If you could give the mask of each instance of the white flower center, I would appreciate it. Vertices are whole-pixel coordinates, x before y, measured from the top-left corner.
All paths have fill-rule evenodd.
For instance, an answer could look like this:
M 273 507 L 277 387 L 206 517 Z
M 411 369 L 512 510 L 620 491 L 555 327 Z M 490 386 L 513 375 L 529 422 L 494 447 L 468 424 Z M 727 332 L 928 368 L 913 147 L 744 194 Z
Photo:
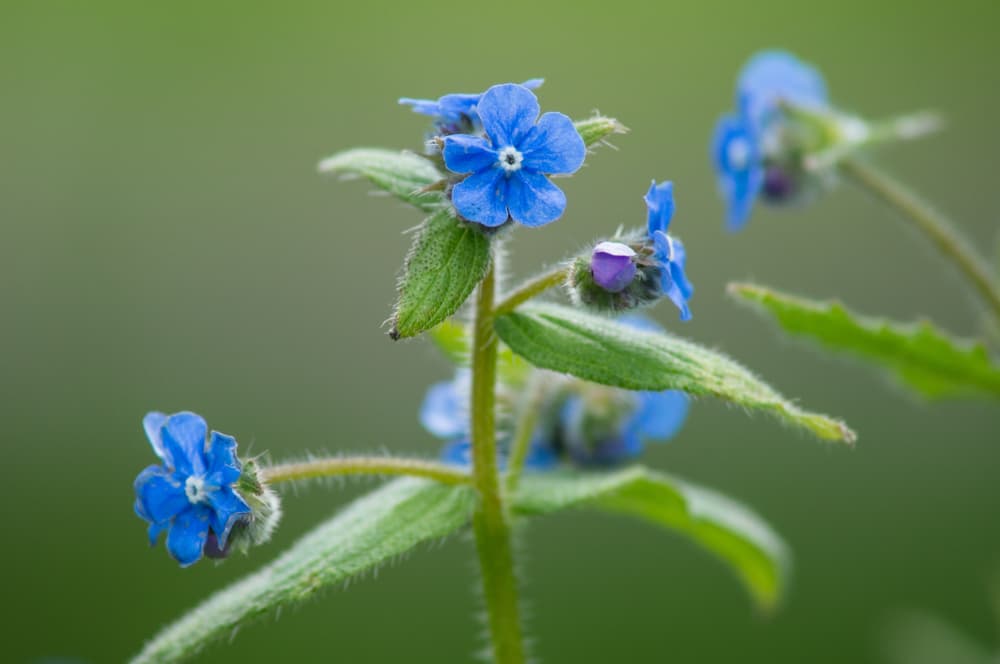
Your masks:
M 749 160 L 750 152 L 749 144 L 745 138 L 736 138 L 728 143 L 726 158 L 731 168 L 738 171 L 744 170 L 747 166 Z
M 186 496 L 191 504 L 196 504 L 202 502 L 207 499 L 207 493 L 205 489 L 205 485 L 204 478 L 197 476 L 189 476 L 186 481 L 184 488 Z
M 515 172 L 521 168 L 523 159 L 522 153 L 512 146 L 507 146 L 500 150 L 498 154 L 498 162 L 501 168 L 509 174 Z

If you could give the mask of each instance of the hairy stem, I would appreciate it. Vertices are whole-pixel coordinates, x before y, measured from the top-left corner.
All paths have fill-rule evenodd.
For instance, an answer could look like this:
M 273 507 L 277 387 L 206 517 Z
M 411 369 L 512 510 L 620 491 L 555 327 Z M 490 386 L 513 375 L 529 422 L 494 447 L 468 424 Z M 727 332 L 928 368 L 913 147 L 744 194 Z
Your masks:
M 564 265 L 560 265 L 533 278 L 510 293 L 495 307 L 494 316 L 500 316 L 512 312 L 520 305 L 550 288 L 562 285 L 567 279 L 569 268 Z
M 840 171 L 899 212 L 928 238 L 969 280 L 992 310 L 996 317 L 1000 317 L 1000 290 L 988 267 L 966 240 L 946 218 L 903 186 L 875 167 L 853 158 L 846 158 L 840 161 Z
M 506 482 L 507 494 L 512 495 L 518 485 L 538 421 L 540 408 L 539 399 L 541 391 L 536 384 L 530 388 L 530 392 L 524 401 L 520 415 L 517 421 L 511 446 L 507 469 Z
M 374 456 L 372 457 L 337 457 L 314 459 L 308 461 L 279 464 L 263 468 L 261 472 L 261 479 L 268 483 L 276 483 L 325 477 L 362 474 L 369 475 L 403 475 L 423 477 L 442 483 L 452 485 L 472 484 L 472 477 L 467 471 L 445 464 L 417 459 L 412 459 Z
M 471 429 L 474 483 L 480 494 L 480 505 L 473 522 L 494 657 L 497 664 L 522 664 L 525 660 L 519 615 L 517 582 L 515 576 L 510 527 L 501 492 L 497 465 L 495 419 L 495 398 L 498 342 L 493 328 L 494 312 L 494 271 L 492 266 L 478 289 L 475 316 L 472 353 Z

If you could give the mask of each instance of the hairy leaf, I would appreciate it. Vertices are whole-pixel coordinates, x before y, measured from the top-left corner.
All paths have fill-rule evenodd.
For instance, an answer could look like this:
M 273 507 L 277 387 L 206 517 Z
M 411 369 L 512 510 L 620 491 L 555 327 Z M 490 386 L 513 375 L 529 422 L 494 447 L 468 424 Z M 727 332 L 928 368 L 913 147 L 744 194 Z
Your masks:
M 441 207 L 445 199 L 441 192 L 426 190 L 441 181 L 444 177 L 430 161 L 413 153 L 374 148 L 359 148 L 338 153 L 320 162 L 319 171 L 325 173 L 338 173 L 350 176 L 364 177 L 380 188 L 411 204 L 428 211 Z
M 806 428 L 821 438 L 852 443 L 856 435 L 843 423 L 825 416 L 801 410 L 743 367 L 725 356 L 669 334 L 640 331 L 618 324 L 612 320 L 558 305 L 532 304 L 500 317 L 495 322 L 497 334 L 512 350 L 536 366 L 565 373 L 593 382 L 634 390 L 680 390 L 693 395 L 711 395 L 744 407 L 769 412 L 785 422 Z
M 628 132 L 627 128 L 615 119 L 598 115 L 591 118 L 575 122 L 575 127 L 588 147 L 593 145 L 613 134 L 623 134 Z
M 786 332 L 817 342 L 827 348 L 866 358 L 887 371 L 902 383 L 927 398 L 938 398 L 982 394 L 1000 398 L 1000 365 L 993 361 L 983 345 L 953 339 L 926 320 L 911 325 L 860 316 L 851 312 L 838 302 L 815 302 L 751 284 L 730 284 L 729 292 L 763 312 L 772 315 Z
M 766 522 L 747 508 L 728 498 L 669 476 L 640 467 L 635 467 L 612 473 L 570 473 L 525 475 L 514 498 L 514 510 L 525 515 L 544 514 L 578 506 L 592 506 L 637 517 L 679 532 L 721 559 L 737 574 L 757 604 L 764 609 L 772 609 L 781 597 L 787 577 L 789 559 L 786 547 Z
M 209 643 L 229 637 L 238 627 L 288 605 L 296 604 L 313 596 L 323 589 L 340 584 L 396 558 L 424 542 L 451 534 L 468 523 L 475 501 L 474 491 L 468 487 L 446 486 L 419 479 L 405 478 L 391 482 L 355 502 L 343 511 L 305 536 L 272 563 L 211 597 L 154 637 L 133 661 L 140 662 L 178 661 L 192 656 Z
M 426 220 L 419 230 L 407 259 L 399 287 L 400 296 L 393 319 L 393 328 L 390 334 L 394 339 L 414 336 L 437 325 L 456 312 L 468 298 L 478 283 L 484 278 L 490 263 L 490 238 L 472 225 L 455 219 L 448 210 L 441 210 Z

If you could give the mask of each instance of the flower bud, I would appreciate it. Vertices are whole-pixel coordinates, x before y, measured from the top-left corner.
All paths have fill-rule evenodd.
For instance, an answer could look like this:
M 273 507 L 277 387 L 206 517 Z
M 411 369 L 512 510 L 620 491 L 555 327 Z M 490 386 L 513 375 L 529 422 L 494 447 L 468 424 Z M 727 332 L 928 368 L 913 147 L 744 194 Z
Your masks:
M 251 510 L 250 514 L 235 523 L 229 536 L 226 548 L 219 550 L 217 543 L 210 538 L 206 543 L 205 554 L 213 558 L 223 558 L 228 556 L 231 551 L 245 553 L 252 547 L 264 543 L 270 539 L 282 516 L 280 498 L 272 489 L 260 480 L 259 469 L 256 459 L 249 459 L 243 462 L 242 473 L 234 488 Z

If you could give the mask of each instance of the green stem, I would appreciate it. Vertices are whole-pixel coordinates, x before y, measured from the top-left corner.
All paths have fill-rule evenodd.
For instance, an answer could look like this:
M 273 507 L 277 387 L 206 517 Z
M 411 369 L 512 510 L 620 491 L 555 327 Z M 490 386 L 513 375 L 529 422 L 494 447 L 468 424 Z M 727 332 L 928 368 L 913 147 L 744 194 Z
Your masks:
M 517 487 L 539 418 L 540 412 L 539 403 L 541 390 L 535 384 L 532 388 L 524 403 L 514 431 L 507 469 L 506 482 L 506 488 L 508 495 L 512 495 Z
M 982 259 L 946 218 L 900 184 L 874 167 L 852 157 L 840 160 L 840 171 L 898 211 L 918 228 L 967 278 L 975 287 L 996 316 L 1000 318 L 1000 289 Z
M 500 316 L 511 312 L 523 303 L 549 289 L 561 285 L 566 281 L 569 271 L 568 267 L 561 265 L 532 279 L 510 293 L 495 307 L 494 316 Z
M 476 305 L 472 352 L 471 429 L 474 483 L 480 494 L 480 505 L 472 521 L 482 576 L 484 594 L 495 661 L 499 664 L 521 664 L 525 661 L 518 607 L 518 589 L 515 575 L 510 527 L 500 488 L 497 464 L 495 418 L 495 398 L 498 342 L 493 328 L 495 279 L 492 266 L 478 288 Z
M 473 480 L 468 472 L 445 464 L 417 459 L 411 459 L 387 457 L 332 457 L 299 462 L 286 463 L 266 467 L 261 470 L 261 480 L 268 483 L 276 483 L 325 477 L 362 474 L 373 475 L 404 475 L 421 477 L 451 485 L 469 485 Z

